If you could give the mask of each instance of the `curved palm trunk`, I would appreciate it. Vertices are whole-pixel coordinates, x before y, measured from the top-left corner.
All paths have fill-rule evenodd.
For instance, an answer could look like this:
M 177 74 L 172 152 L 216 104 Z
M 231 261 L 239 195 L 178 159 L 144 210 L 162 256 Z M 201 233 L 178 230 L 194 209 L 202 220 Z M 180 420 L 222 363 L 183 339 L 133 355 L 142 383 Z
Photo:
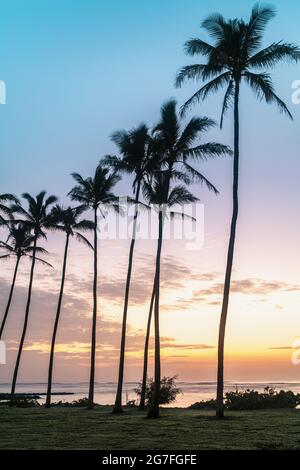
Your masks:
M 12 383 L 11 392 L 10 406 L 14 406 L 14 400 L 15 390 L 20 362 L 23 348 L 28 325 L 28 321 L 30 309 L 32 290 L 33 281 L 35 264 L 36 259 L 36 250 L 37 236 L 35 236 L 34 240 L 32 256 L 32 261 L 30 274 L 30 278 L 28 292 L 27 302 L 26 306 L 24 322 L 22 334 L 19 347 L 15 366 Z
M 90 378 L 89 388 L 88 403 L 88 409 L 94 409 L 94 392 L 95 370 L 96 343 L 97 314 L 97 273 L 98 269 L 97 262 L 97 206 L 94 210 L 94 270 L 93 293 L 93 312 L 92 329 L 91 352 Z
M 134 249 L 136 238 L 136 232 L 138 212 L 138 201 L 139 203 L 140 186 L 141 184 L 139 180 L 137 188 L 135 202 L 135 210 L 133 223 L 132 238 L 130 246 L 128 267 L 126 284 L 122 326 L 120 353 L 119 371 L 117 391 L 115 400 L 115 404 L 113 409 L 113 413 L 117 414 L 122 412 L 122 394 L 124 374 L 125 351 L 126 339 L 126 335 L 127 317 L 130 287 L 132 270 Z
M 21 257 L 19 256 L 18 255 L 14 271 L 13 279 L 12 282 L 9 296 L 6 308 L 3 319 L 1 324 L 0 331 L 0 340 L 1 340 L 3 332 L 7 319 L 11 303 L 17 275 L 18 268 Z
M 154 282 L 152 294 L 149 311 L 147 325 L 145 341 L 144 354 L 143 377 L 142 379 L 141 396 L 139 408 L 141 411 L 145 410 L 146 387 L 147 383 L 148 361 L 149 343 L 151 327 L 152 316 L 153 308 L 155 297 L 155 279 Z
M 224 397 L 224 349 L 225 333 L 229 299 L 234 250 L 235 243 L 236 229 L 238 214 L 238 188 L 239 166 L 239 101 L 240 79 L 236 78 L 234 106 L 234 155 L 233 178 L 233 209 L 227 259 L 227 263 L 224 286 L 222 308 L 219 328 L 218 351 L 217 393 L 217 406 L 216 415 L 219 419 L 224 417 L 224 405 L 223 401 Z
M 59 296 L 56 315 L 53 332 L 51 346 L 49 365 L 48 374 L 48 381 L 46 402 L 45 407 L 50 409 L 51 403 L 51 395 L 52 383 L 53 367 L 55 347 L 56 338 L 61 309 L 62 301 L 63 297 L 66 268 L 68 251 L 69 241 L 70 234 L 68 233 L 66 237 L 66 240 L 64 254 L 62 274 L 60 291 Z
M 155 285 L 155 294 L 154 317 L 155 343 L 155 363 L 154 384 L 154 388 L 153 399 L 149 409 L 147 417 L 150 419 L 154 419 L 159 418 L 160 389 L 161 377 L 161 370 L 160 347 L 160 339 L 159 316 L 159 309 L 160 287 L 160 266 L 162 245 L 163 233 L 163 217 L 162 210 L 160 210 L 159 215 L 159 231 L 157 251 L 156 262 Z

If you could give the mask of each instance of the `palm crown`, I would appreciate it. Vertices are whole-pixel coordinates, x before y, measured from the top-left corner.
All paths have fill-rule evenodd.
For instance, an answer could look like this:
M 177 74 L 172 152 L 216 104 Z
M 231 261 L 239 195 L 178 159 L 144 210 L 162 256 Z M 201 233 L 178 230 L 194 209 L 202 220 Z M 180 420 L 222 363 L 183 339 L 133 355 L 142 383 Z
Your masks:
M 12 225 L 9 229 L 9 234 L 6 242 L 0 241 L 0 248 L 4 249 L 6 253 L 0 257 L 3 259 L 7 259 L 13 256 L 20 258 L 26 256 L 32 258 L 34 237 L 23 224 L 16 225 L 18 226 Z M 49 253 L 45 249 L 40 247 L 36 247 L 36 252 L 44 254 Z M 48 265 L 45 261 L 38 258 L 38 260 Z
M 11 208 L 6 205 L 9 201 L 10 202 L 17 204 L 19 202 L 17 198 L 14 195 L 6 193 L 4 194 L 0 194 L 0 225 L 6 224 L 6 220 L 4 218 L 1 214 L 2 213 L 11 217 Z
M 75 236 L 78 241 L 82 242 L 92 249 L 92 245 L 86 237 L 80 233 L 81 231 L 86 232 L 90 231 L 94 229 L 94 223 L 90 220 L 83 219 L 79 221 L 79 218 L 84 211 L 86 210 L 86 206 L 70 207 L 64 208 L 63 206 L 57 205 L 51 210 L 50 216 L 55 226 L 56 230 L 64 232 L 70 236 Z
M 73 177 L 78 184 L 69 192 L 71 199 L 77 201 L 87 208 L 89 207 L 95 209 L 99 208 L 101 204 L 102 207 L 109 206 L 117 210 L 118 206 L 118 199 L 112 192 L 113 187 L 119 182 L 120 178 L 115 170 L 111 172 L 104 164 L 103 162 L 100 162 L 97 167 L 95 172 L 94 177 L 89 177 L 85 179 L 78 173 L 72 173 Z
M 145 198 L 149 204 L 153 204 L 159 206 L 161 210 L 161 206 L 165 206 L 169 208 L 173 207 L 175 205 L 181 205 L 191 203 L 198 201 L 198 198 L 193 195 L 185 186 L 181 185 L 177 185 L 172 188 L 169 188 L 168 194 L 166 194 L 166 186 L 169 178 L 167 170 L 157 173 L 151 182 L 144 182 L 143 187 L 143 193 Z
M 123 130 L 115 132 L 112 136 L 112 140 L 118 148 L 121 155 L 121 157 L 111 156 L 107 156 L 104 161 L 111 167 L 119 171 L 135 175 L 133 183 L 134 193 L 138 183 L 142 181 L 142 179 L 148 176 L 158 165 L 153 153 L 153 140 L 149 134 L 148 128 L 145 124 L 141 124 L 140 126 L 128 132 Z
M 27 210 L 22 207 L 20 203 L 13 205 L 11 208 L 13 212 L 18 214 L 24 218 L 21 220 L 16 220 L 16 222 L 22 223 L 26 227 L 28 231 L 32 231 L 37 238 L 41 237 L 46 238 L 45 229 L 55 228 L 53 222 L 52 218 L 50 216 L 50 208 L 57 200 L 56 196 L 51 195 L 51 196 L 46 197 L 46 192 L 42 191 L 36 197 L 32 197 L 29 193 L 25 193 L 21 196 L 28 202 L 28 208 Z
M 172 177 L 189 184 L 191 180 L 203 183 L 211 190 L 216 193 L 218 192 L 214 185 L 209 182 L 206 177 L 190 164 L 188 160 L 201 161 L 231 153 L 228 146 L 214 142 L 195 145 L 195 141 L 201 137 L 203 133 L 215 126 L 215 122 L 207 117 L 193 117 L 183 129 L 178 115 L 176 110 L 177 104 L 175 100 L 171 100 L 161 107 L 161 120 L 154 129 L 155 149 L 160 154 L 161 168 L 167 168 Z
M 179 72 L 176 79 L 176 86 L 180 87 L 185 80 L 192 79 L 211 80 L 201 88 L 184 104 L 182 110 L 183 114 L 194 104 L 204 99 L 211 93 L 226 87 L 222 110 L 221 123 L 222 127 L 224 114 L 232 102 L 237 84 L 243 79 L 254 91 L 259 99 L 263 99 L 268 103 L 274 103 L 279 107 L 280 111 L 285 113 L 291 118 L 291 114 L 283 101 L 276 95 L 270 74 L 265 71 L 283 60 L 291 62 L 296 62 L 300 60 L 300 49 L 295 45 L 281 41 L 272 43 L 268 47 L 261 49 L 263 34 L 268 23 L 275 15 L 275 10 L 268 6 L 262 7 L 257 4 L 252 10 L 251 19 L 247 22 L 241 19 L 225 20 L 221 14 L 213 14 L 203 21 L 202 26 L 208 33 L 214 41 L 212 45 L 200 39 L 192 39 L 186 42 L 185 49 L 187 54 L 193 56 L 199 54 L 207 57 L 207 63 L 184 66 Z

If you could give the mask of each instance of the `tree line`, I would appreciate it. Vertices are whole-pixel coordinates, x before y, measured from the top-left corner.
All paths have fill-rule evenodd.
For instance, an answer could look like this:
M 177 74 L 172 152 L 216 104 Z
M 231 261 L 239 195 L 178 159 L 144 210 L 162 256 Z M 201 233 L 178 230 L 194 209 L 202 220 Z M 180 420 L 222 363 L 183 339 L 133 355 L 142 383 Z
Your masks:
M 90 375 L 88 399 L 88 408 L 94 408 L 94 394 L 98 300 L 98 236 L 99 219 L 103 216 L 103 208 L 114 211 L 120 211 L 118 199 L 114 191 L 123 174 L 130 174 L 133 180 L 131 202 L 134 206 L 134 214 L 125 289 L 120 347 L 118 382 L 113 413 L 122 413 L 122 397 L 126 344 L 126 331 L 138 217 L 141 206 L 155 205 L 157 209 L 158 229 L 155 270 L 146 329 L 140 409 L 145 409 L 145 397 L 148 372 L 148 354 L 151 325 L 154 321 L 155 356 L 154 361 L 154 393 L 148 412 L 148 418 L 159 418 L 161 375 L 160 340 L 160 273 L 164 228 L 167 215 L 176 216 L 176 206 L 193 203 L 197 200 L 188 187 L 194 183 L 204 184 L 213 194 L 218 194 L 217 188 L 199 169 L 200 163 L 212 158 L 233 155 L 232 214 L 218 339 L 217 418 L 224 417 L 224 346 L 238 213 L 238 202 L 240 147 L 240 93 L 243 82 L 249 85 L 258 99 L 275 105 L 292 120 L 292 115 L 284 102 L 277 96 L 269 70 L 282 61 L 297 63 L 300 59 L 300 49 L 294 44 L 279 41 L 262 48 L 263 36 L 267 25 L 276 13 L 274 8 L 258 4 L 253 7 L 250 17 L 247 21 L 238 18 L 226 20 L 221 14 L 212 14 L 202 22 L 202 27 L 212 39 L 211 44 L 197 38 L 186 41 L 185 50 L 188 56 L 202 55 L 203 63 L 185 66 L 177 73 L 175 85 L 180 88 L 187 80 L 202 81 L 202 85 L 180 109 L 174 99 L 162 104 L 159 122 L 151 129 L 144 123 L 129 131 L 123 130 L 114 133 L 111 138 L 118 150 L 118 156 L 104 156 L 91 177 L 84 177 L 77 173 L 71 174 L 76 185 L 67 193 L 73 204 L 68 207 L 59 205 L 56 197 L 43 191 L 34 197 L 27 193 L 22 194 L 23 203 L 13 194 L 0 194 L 0 224 L 9 231 L 6 241 L 0 242 L 3 253 L 0 259 L 15 258 L 15 266 L 6 308 L 1 322 L 0 335 L 1 339 L 8 317 L 21 259 L 25 257 L 30 259 L 31 264 L 24 320 L 12 381 L 10 405 L 14 405 L 18 373 L 28 324 L 36 263 L 49 264 L 44 258 L 48 251 L 39 245 L 41 240 L 45 240 L 47 231 L 58 231 L 65 235 L 65 244 L 60 288 L 50 350 L 46 407 L 51 407 L 51 393 L 56 337 L 60 319 L 68 261 L 69 243 L 74 237 L 93 251 L 93 305 L 91 335 Z M 208 117 L 193 117 L 186 122 L 185 117 L 192 106 L 203 101 L 225 87 L 225 92 L 222 101 L 220 128 L 230 107 L 233 111 L 234 150 L 221 143 L 204 141 L 205 133 L 216 126 L 216 122 Z M 94 235 L 91 243 L 85 235 L 89 232 Z M 83 217 L 85 213 L 92 214 L 92 219 Z

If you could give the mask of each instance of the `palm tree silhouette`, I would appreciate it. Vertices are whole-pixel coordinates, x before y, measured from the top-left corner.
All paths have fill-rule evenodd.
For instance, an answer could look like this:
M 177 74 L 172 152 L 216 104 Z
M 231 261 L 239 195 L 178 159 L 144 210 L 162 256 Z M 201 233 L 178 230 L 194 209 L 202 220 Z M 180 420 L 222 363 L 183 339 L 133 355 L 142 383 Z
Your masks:
M 12 206 L 12 212 L 22 216 L 22 220 L 16 220 L 17 223 L 22 223 L 26 229 L 33 232 L 33 241 L 32 258 L 30 276 L 24 322 L 23 329 L 18 351 L 12 382 L 10 406 L 14 406 L 14 400 L 15 390 L 20 362 L 24 343 L 27 329 L 30 310 L 33 280 L 37 249 L 37 240 L 40 238 L 46 238 L 45 229 L 54 227 L 49 216 L 49 210 L 52 204 L 56 202 L 57 198 L 53 195 L 46 198 L 46 192 L 42 191 L 35 198 L 26 192 L 21 196 L 28 202 L 28 210 L 24 209 L 19 203 Z
M 193 202 L 197 200 L 181 185 L 170 191 L 171 180 L 176 180 L 190 185 L 191 181 L 203 183 L 214 193 L 218 192 L 214 185 L 189 162 L 191 161 L 202 161 L 230 153 L 230 149 L 224 145 L 214 142 L 195 144 L 196 140 L 200 138 L 204 132 L 215 126 L 215 122 L 206 117 L 193 117 L 183 128 L 176 110 L 177 104 L 175 100 L 170 100 L 161 107 L 161 120 L 153 131 L 154 145 L 155 151 L 159 157 L 161 167 L 154 181 L 154 186 L 149 182 L 145 182 L 143 186 L 147 201 L 153 204 L 156 199 L 159 206 L 170 207 L 174 204 L 181 204 L 185 202 Z M 155 387 L 154 400 L 148 414 L 149 418 L 156 418 L 159 414 L 160 365 L 159 336 L 159 296 L 160 274 L 160 263 L 163 229 L 165 215 L 164 210 L 159 210 L 159 233 L 156 260 L 155 283 L 154 319 L 155 325 Z
M 71 173 L 77 184 L 69 193 L 71 199 L 80 203 L 87 209 L 92 209 L 94 216 L 94 270 L 93 293 L 93 312 L 92 329 L 91 352 L 90 378 L 88 402 L 88 409 L 94 409 L 94 393 L 95 371 L 96 339 L 97 317 L 97 278 L 98 280 L 97 255 L 98 251 L 97 246 L 98 212 L 99 208 L 103 217 L 103 209 L 108 209 L 119 210 L 118 198 L 112 192 L 114 187 L 120 179 L 116 171 L 110 171 L 101 160 L 96 169 L 93 177 L 89 177 L 85 179 L 77 173 Z
M 171 179 L 175 177 L 167 170 L 163 170 L 156 174 L 151 182 L 144 182 L 143 187 L 143 193 L 146 200 L 149 204 L 156 206 L 158 213 L 158 218 L 159 222 L 156 261 L 154 289 L 155 294 L 151 297 L 154 299 L 154 318 L 155 340 L 155 367 L 154 380 L 155 384 L 153 398 L 147 417 L 151 419 L 159 418 L 160 389 L 161 375 L 160 344 L 160 328 L 159 324 L 160 310 L 160 273 L 161 257 L 163 238 L 163 230 L 166 217 L 176 215 L 172 211 L 167 211 L 175 206 L 196 202 L 198 199 L 194 196 L 181 184 L 171 188 Z
M 70 238 L 75 236 L 78 241 L 83 243 L 90 248 L 93 249 L 92 245 L 86 237 L 79 232 L 83 231 L 86 232 L 94 229 L 94 223 L 89 220 L 78 220 L 82 213 L 86 210 L 86 206 L 73 207 L 75 208 L 69 207 L 65 208 L 57 204 L 52 210 L 50 216 L 53 220 L 56 230 L 65 233 L 66 238 L 63 261 L 61 283 L 56 314 L 52 337 L 49 363 L 47 393 L 45 407 L 50 409 L 51 403 L 51 398 L 52 380 L 55 344 L 63 297 L 66 272 L 67 260 Z
M 140 412 L 145 410 L 146 390 L 147 383 L 148 367 L 149 345 L 151 329 L 152 316 L 155 298 L 155 289 L 156 283 L 154 279 L 154 281 L 149 309 L 146 330 L 144 350 L 143 367 L 142 383 L 141 390 L 141 394 L 139 408 Z
M 229 107 L 233 105 L 234 113 L 234 152 L 233 175 L 233 209 L 227 258 L 222 307 L 220 321 L 218 347 L 217 402 L 217 417 L 222 418 L 224 414 L 223 396 L 224 392 L 224 345 L 234 250 L 238 210 L 239 156 L 239 106 L 240 88 L 242 81 L 246 82 L 255 93 L 258 99 L 278 105 L 280 111 L 292 118 L 291 114 L 283 101 L 276 95 L 270 74 L 264 71 L 274 67 L 280 61 L 298 62 L 300 58 L 300 49 L 295 45 L 282 42 L 275 42 L 261 50 L 261 46 L 264 32 L 268 23 L 275 15 L 275 11 L 273 7 L 256 4 L 252 10 L 251 16 L 248 23 L 241 19 L 225 20 L 221 14 L 213 14 L 203 21 L 202 26 L 209 34 L 214 42 L 213 46 L 199 39 L 193 39 L 186 42 L 185 47 L 186 53 L 193 56 L 197 54 L 204 55 L 207 59 L 207 63 L 185 66 L 179 71 L 176 81 L 176 86 L 180 87 L 185 80 L 194 79 L 211 80 L 203 86 L 184 104 L 182 110 L 183 114 L 194 104 L 206 99 L 210 94 L 218 91 L 225 86 L 226 90 L 223 101 L 220 125 L 222 127 L 224 116 Z
M 0 194 L 0 226 L 8 224 L 7 223 L 7 222 L 3 216 L 1 214 L 7 215 L 11 218 L 12 213 L 10 207 L 7 206 L 8 201 L 9 202 L 17 204 L 19 202 L 18 198 L 11 194 L 6 193 L 4 194 Z
M 116 144 L 122 157 L 109 157 L 105 159 L 106 164 L 118 171 L 134 175 L 133 188 L 133 192 L 135 196 L 134 207 L 134 214 L 127 273 L 123 313 L 120 353 L 118 381 L 115 403 L 113 410 L 115 414 L 122 412 L 122 395 L 124 372 L 126 337 L 127 317 L 131 279 L 135 243 L 136 239 L 137 221 L 138 218 L 140 193 L 142 181 L 150 175 L 155 167 L 156 161 L 152 153 L 152 140 L 148 132 L 148 128 L 145 124 L 141 124 L 140 126 L 128 132 L 122 130 L 114 133 L 111 140 Z
M 1 340 L 3 332 L 7 319 L 13 295 L 16 280 L 20 261 L 22 257 L 28 257 L 32 259 L 34 236 L 30 233 L 26 227 L 21 224 L 9 226 L 9 234 L 6 242 L 0 241 L 0 248 L 5 249 L 5 254 L 0 256 L 0 259 L 9 259 L 13 257 L 16 258 L 16 262 L 11 286 L 7 304 L 0 328 L 0 340 Z M 36 247 L 36 253 L 47 254 L 46 250 L 40 247 Z M 53 267 L 44 260 L 36 257 L 36 260 L 41 262 L 51 267 Z

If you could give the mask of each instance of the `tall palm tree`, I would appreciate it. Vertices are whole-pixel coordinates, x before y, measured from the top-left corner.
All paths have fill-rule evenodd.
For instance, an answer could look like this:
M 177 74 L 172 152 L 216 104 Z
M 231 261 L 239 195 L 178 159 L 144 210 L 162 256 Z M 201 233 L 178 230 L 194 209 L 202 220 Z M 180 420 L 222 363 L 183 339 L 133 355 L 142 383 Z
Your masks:
M 152 319 L 153 309 L 155 298 L 155 288 L 156 284 L 154 279 L 154 282 L 151 297 L 150 305 L 148 315 L 146 331 L 144 348 L 143 371 L 142 379 L 141 394 L 139 408 L 139 410 L 143 411 L 145 410 L 146 390 L 147 383 L 148 367 L 149 344 L 150 339 L 151 325 Z
M 63 261 L 61 283 L 54 326 L 53 330 L 50 353 L 48 373 L 48 381 L 46 402 L 45 407 L 50 409 L 51 403 L 51 395 L 52 383 L 53 367 L 55 347 L 56 338 L 60 316 L 64 290 L 69 244 L 70 238 L 75 236 L 78 241 L 83 243 L 90 248 L 93 249 L 92 245 L 86 237 L 79 232 L 94 230 L 94 222 L 85 219 L 78 220 L 82 213 L 86 210 L 85 206 L 73 207 L 75 208 L 69 207 L 65 208 L 57 204 L 52 210 L 50 215 L 57 230 L 65 233 L 66 238 Z
M 27 210 L 22 207 L 20 203 L 12 206 L 12 211 L 22 217 L 22 220 L 15 222 L 20 222 L 29 230 L 33 232 L 33 241 L 32 258 L 28 291 L 27 301 L 26 305 L 24 323 L 20 342 L 12 381 L 10 406 L 14 406 L 14 401 L 15 389 L 17 381 L 19 367 L 28 325 L 28 321 L 30 310 L 32 290 L 33 281 L 37 249 L 37 240 L 40 238 L 46 238 L 45 229 L 53 227 L 49 214 L 49 210 L 53 204 L 57 201 L 57 198 L 52 195 L 46 198 L 46 192 L 42 191 L 36 197 L 32 197 L 29 193 L 25 193 L 21 196 L 28 202 L 28 208 Z
M 163 238 L 163 231 L 165 220 L 168 215 L 167 210 L 175 206 L 196 202 L 198 199 L 194 196 L 182 185 L 178 185 L 171 188 L 171 177 L 169 171 L 163 170 L 155 175 L 151 182 L 144 182 L 143 187 L 144 196 L 148 203 L 153 205 L 157 208 L 159 225 L 158 232 L 154 289 L 154 293 L 151 298 L 154 299 L 154 319 L 155 341 L 155 367 L 154 380 L 155 384 L 154 389 L 153 399 L 148 412 L 148 418 L 154 419 L 159 417 L 160 390 L 161 374 L 160 345 L 160 273 L 161 257 Z M 172 212 L 169 214 L 172 216 Z
M 124 372 L 126 337 L 127 317 L 134 251 L 136 236 L 137 223 L 140 200 L 140 193 L 142 181 L 150 175 L 154 168 L 156 161 L 152 154 L 152 140 L 148 132 L 148 128 L 145 124 L 141 124 L 140 126 L 128 132 L 122 130 L 113 134 L 112 141 L 118 146 L 121 157 L 109 157 L 104 161 L 111 167 L 123 173 L 134 174 L 133 187 L 133 192 L 135 196 L 134 205 L 134 214 L 127 272 L 125 291 L 120 350 L 118 383 L 113 413 L 116 414 L 122 412 L 122 395 Z
M 224 145 L 216 142 L 198 143 L 204 133 L 216 125 L 214 121 L 206 117 L 193 117 L 184 127 L 177 112 L 177 104 L 175 100 L 170 100 L 161 107 L 161 120 L 153 130 L 154 148 L 160 160 L 161 170 L 163 175 L 163 182 L 164 186 L 156 188 L 163 191 L 161 203 L 168 204 L 170 193 L 170 185 L 172 178 L 189 185 L 191 181 L 205 184 L 214 194 L 218 192 L 214 185 L 190 163 L 195 162 L 204 161 L 208 159 L 226 155 L 230 153 L 230 149 Z M 155 278 L 155 311 L 154 316 L 156 327 L 155 337 L 159 338 L 158 324 L 159 310 L 159 284 L 160 256 L 162 240 L 162 233 L 160 231 L 157 250 L 157 262 Z M 157 371 L 156 378 L 156 396 L 159 395 L 160 380 L 158 382 L 160 357 L 158 352 L 159 348 L 159 339 L 156 339 L 155 354 L 156 358 L 155 362 Z M 159 413 L 158 408 L 159 399 L 156 399 L 155 404 L 149 411 L 149 417 L 157 417 Z M 160 211 L 159 220 L 159 231 L 163 230 L 164 215 Z M 150 189 L 149 183 L 145 187 Z
M 192 56 L 199 54 L 207 58 L 206 63 L 186 66 L 179 71 L 175 85 L 180 86 L 188 79 L 207 81 L 184 105 L 182 109 L 183 114 L 194 104 L 206 99 L 210 94 L 218 91 L 222 88 L 226 87 L 222 108 L 221 120 L 220 124 L 222 128 L 224 116 L 229 107 L 233 106 L 234 114 L 234 151 L 233 174 L 233 209 L 228 249 L 222 308 L 220 320 L 218 347 L 217 402 L 217 417 L 222 418 L 224 414 L 223 396 L 224 390 L 224 342 L 230 290 L 238 210 L 239 160 L 240 156 L 239 147 L 239 110 L 240 88 L 243 81 L 253 90 L 258 99 L 277 105 L 280 111 L 292 118 L 291 114 L 285 104 L 275 93 L 271 76 L 267 71 L 282 61 L 295 62 L 300 61 L 300 49 L 295 45 L 281 41 L 272 43 L 268 47 L 261 49 L 263 37 L 267 24 L 276 15 L 273 7 L 256 4 L 253 8 L 249 22 L 241 19 L 225 20 L 221 14 L 213 14 L 203 21 L 202 26 L 208 33 L 214 42 L 210 44 L 200 39 L 193 39 L 186 42 L 185 47 L 186 53 Z
M 86 207 L 86 209 L 92 209 L 94 217 L 94 242 L 93 246 L 94 254 L 94 269 L 93 292 L 93 309 L 92 330 L 91 353 L 90 377 L 88 401 L 88 409 L 94 409 L 94 393 L 95 371 L 96 341 L 97 315 L 97 291 L 98 269 L 98 255 L 97 241 L 98 219 L 98 209 L 105 208 L 119 210 L 118 198 L 112 192 L 114 187 L 120 179 L 116 171 L 110 171 L 101 160 L 96 169 L 93 177 L 89 177 L 85 179 L 77 173 L 72 174 L 77 184 L 69 193 L 71 199 L 78 202 Z
M 0 246 L 5 252 L 5 254 L 0 256 L 0 259 L 6 259 L 15 258 L 16 260 L 13 277 L 7 304 L 0 328 L 0 340 L 1 340 L 3 332 L 7 319 L 13 295 L 16 280 L 20 261 L 22 257 L 28 257 L 32 259 L 33 246 L 34 236 L 30 233 L 26 227 L 21 224 L 9 226 L 9 234 L 6 242 L 0 241 Z M 40 253 L 44 254 L 48 252 L 40 247 L 36 247 L 36 253 Z M 49 266 L 52 266 L 44 260 L 36 257 L 36 260 L 41 262 Z
M 15 203 L 15 204 L 19 202 L 17 198 L 14 195 L 6 193 L 4 194 L 0 194 L 0 226 L 6 224 L 6 220 L 5 219 L 2 215 L 3 214 L 8 216 L 11 217 L 11 211 L 10 207 L 7 206 L 7 203 Z

